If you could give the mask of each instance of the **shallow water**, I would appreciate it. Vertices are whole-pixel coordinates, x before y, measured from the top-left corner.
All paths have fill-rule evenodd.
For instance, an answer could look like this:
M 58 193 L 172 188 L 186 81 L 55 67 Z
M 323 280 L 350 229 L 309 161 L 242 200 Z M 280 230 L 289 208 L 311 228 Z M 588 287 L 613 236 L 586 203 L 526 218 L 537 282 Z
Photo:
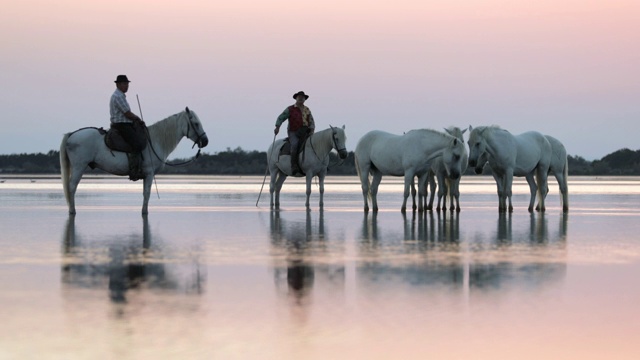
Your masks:
M 0 359 L 147 359 L 173 358 L 206 359 L 361 358 L 516 359 L 640 359 L 640 285 L 636 278 L 640 272 L 640 178 L 571 178 L 569 215 L 562 214 L 555 182 L 548 197 L 546 214 L 528 214 L 528 187 L 520 179 L 514 186 L 514 214 L 498 215 L 494 181 L 485 177 L 464 177 L 461 186 L 461 213 L 400 213 L 402 185 L 398 179 L 382 179 L 379 214 L 363 214 L 359 185 L 355 177 L 328 177 L 323 211 L 318 209 L 317 187 L 313 187 L 310 212 L 304 211 L 304 184 L 298 179 L 287 180 L 282 191 L 282 211 L 269 211 L 268 183 L 257 208 L 255 204 L 263 177 L 159 177 L 157 181 L 160 200 L 153 189 L 149 216 L 141 217 L 141 184 L 114 177 L 86 177 L 78 189 L 76 217 L 68 217 L 59 178 L 3 178 L 0 184 L 0 288 Z

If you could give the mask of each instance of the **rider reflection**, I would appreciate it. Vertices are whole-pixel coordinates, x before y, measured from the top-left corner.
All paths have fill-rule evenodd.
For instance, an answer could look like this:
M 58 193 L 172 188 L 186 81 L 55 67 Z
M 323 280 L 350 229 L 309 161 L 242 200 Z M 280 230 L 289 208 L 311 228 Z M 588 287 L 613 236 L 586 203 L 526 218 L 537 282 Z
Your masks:
M 153 260 L 161 253 L 163 249 L 152 248 L 152 237 L 147 216 L 143 216 L 142 234 L 132 234 L 127 236 L 128 241 L 123 242 L 121 236 L 116 240 L 106 241 L 102 239 L 94 242 L 84 241 L 76 232 L 75 216 L 68 217 L 63 237 L 63 255 L 66 260 L 62 268 L 62 283 L 71 287 L 103 289 L 107 288 L 110 300 L 114 303 L 128 303 L 132 290 L 136 289 L 142 292 L 149 289 L 158 289 L 201 294 L 203 290 L 204 278 L 198 265 L 190 266 L 191 272 L 186 279 L 177 277 L 165 263 Z M 94 254 L 108 253 L 108 260 L 104 260 Z M 100 248 L 106 243 L 107 249 Z
M 313 248 L 321 244 L 324 240 L 324 228 L 323 211 L 320 211 L 320 216 L 317 229 L 317 235 L 314 235 L 310 212 L 306 212 L 306 220 L 304 224 L 294 222 L 288 225 L 281 217 L 280 211 L 271 211 L 270 224 L 272 245 L 277 248 L 284 251 L 284 260 L 286 264 L 286 281 L 289 295 L 295 304 L 300 305 L 304 305 L 309 299 L 315 276 L 314 268 L 309 261 L 309 258 L 313 256 Z M 275 269 L 276 283 L 280 280 L 285 269 L 278 267 Z

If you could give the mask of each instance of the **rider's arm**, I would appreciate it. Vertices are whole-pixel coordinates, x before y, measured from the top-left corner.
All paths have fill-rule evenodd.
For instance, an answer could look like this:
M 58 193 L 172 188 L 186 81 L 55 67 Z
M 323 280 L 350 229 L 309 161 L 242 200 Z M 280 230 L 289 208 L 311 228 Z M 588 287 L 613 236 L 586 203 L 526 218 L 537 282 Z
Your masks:
M 278 117 L 275 124 L 276 127 L 280 127 L 282 123 L 288 119 L 290 114 L 289 113 L 289 107 L 287 107 Z
M 142 119 L 136 115 L 131 112 L 132 111 L 128 111 L 124 113 L 124 116 L 129 119 L 133 121 L 142 121 Z
M 281 124 L 289 118 L 289 107 L 287 107 L 278 117 L 276 121 L 275 126 L 274 133 L 277 134 L 278 134 Z

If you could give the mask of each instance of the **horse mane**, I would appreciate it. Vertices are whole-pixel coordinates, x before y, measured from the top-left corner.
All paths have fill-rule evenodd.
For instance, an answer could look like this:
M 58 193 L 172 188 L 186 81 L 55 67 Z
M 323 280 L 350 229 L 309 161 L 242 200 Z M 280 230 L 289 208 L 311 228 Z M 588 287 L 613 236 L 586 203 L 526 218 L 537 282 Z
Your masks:
M 420 134 L 429 133 L 436 134 L 444 138 L 449 139 L 453 138 L 454 137 L 449 134 L 445 133 L 432 129 L 428 129 L 425 128 L 421 129 L 417 129 L 411 130 L 405 133 L 405 135 L 414 134 Z
M 148 127 L 150 136 L 156 140 L 158 145 L 169 152 L 173 151 L 177 146 L 181 138 L 177 136 L 178 131 L 180 126 L 179 122 L 182 112 L 172 115 L 149 126 Z

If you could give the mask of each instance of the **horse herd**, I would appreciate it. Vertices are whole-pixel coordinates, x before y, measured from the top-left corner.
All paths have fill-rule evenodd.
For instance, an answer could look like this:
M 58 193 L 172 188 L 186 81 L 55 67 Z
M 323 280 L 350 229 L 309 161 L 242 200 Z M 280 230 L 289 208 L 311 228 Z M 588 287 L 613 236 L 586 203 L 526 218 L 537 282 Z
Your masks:
M 438 192 L 437 210 L 446 211 L 446 195 L 450 198 L 450 211 L 459 211 L 459 182 L 468 166 L 474 167 L 476 173 L 480 173 L 488 162 L 497 185 L 500 212 L 513 211 L 511 200 L 513 176 L 525 176 L 531 193 L 528 211 L 533 212 L 536 196 L 539 200 L 536 210 L 545 211 L 545 198 L 548 192 L 547 176 L 552 172 L 559 184 L 563 209 L 566 213 L 569 207 L 567 182 L 568 168 L 566 149 L 558 139 L 532 131 L 515 136 L 497 126 L 482 126 L 474 128 L 470 126 L 467 146 L 464 139 L 465 130 L 452 126 L 444 132 L 427 129 L 411 130 L 400 136 L 377 130 L 368 132 L 359 140 L 354 153 L 357 172 L 361 183 L 365 212 L 369 212 L 369 199 L 374 212 L 378 211 L 377 192 L 383 175 L 404 176 L 404 198 L 401 209 L 405 213 L 409 195 L 413 193 L 413 210 L 432 210 L 437 180 Z M 99 168 L 115 175 L 128 175 L 128 161 L 125 153 L 111 150 L 105 145 L 103 132 L 96 128 L 84 128 L 64 135 L 60 148 L 61 179 L 70 214 L 75 214 L 75 193 L 86 167 Z M 197 115 L 187 108 L 148 127 L 148 143 L 143 162 L 144 181 L 142 214 L 147 214 L 151 187 L 154 175 L 166 164 L 166 160 L 184 136 L 200 148 L 207 146 L 208 138 Z M 306 178 L 306 205 L 308 209 L 312 177 L 318 177 L 320 198 L 319 207 L 323 207 L 324 181 L 329 163 L 329 154 L 334 148 L 342 159 L 347 158 L 345 127 L 330 127 L 312 134 L 300 150 L 299 165 Z M 268 169 L 271 175 L 270 188 L 271 208 L 279 208 L 279 194 L 286 177 L 291 176 L 290 155 L 280 152 L 285 140 L 274 141 L 267 151 Z M 428 186 L 432 196 L 427 203 Z M 417 177 L 417 191 L 414 181 Z

